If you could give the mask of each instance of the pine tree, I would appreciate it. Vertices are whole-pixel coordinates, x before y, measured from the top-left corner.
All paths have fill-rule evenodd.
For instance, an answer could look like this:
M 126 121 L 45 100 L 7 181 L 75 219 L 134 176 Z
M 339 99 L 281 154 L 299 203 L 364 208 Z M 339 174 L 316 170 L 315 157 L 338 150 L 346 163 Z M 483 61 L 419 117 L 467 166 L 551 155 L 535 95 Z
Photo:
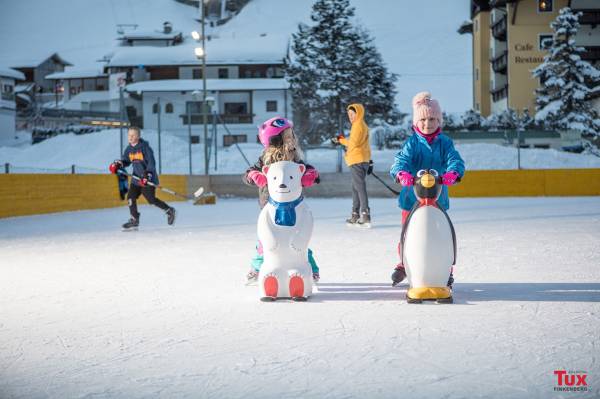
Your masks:
M 519 129 L 524 130 L 528 130 L 533 129 L 536 127 L 534 118 L 531 117 L 527 108 L 526 107 L 523 111 L 521 116 L 519 120 Z
M 470 109 L 463 114 L 462 119 L 462 124 L 465 129 L 470 130 L 478 130 L 483 128 L 484 123 L 484 119 L 479 112 L 474 110 Z
M 462 128 L 462 124 L 460 122 L 453 114 L 449 114 L 445 112 L 444 111 L 442 116 L 443 120 L 443 127 L 444 131 L 456 131 L 461 129 Z
M 564 130 L 575 130 L 590 134 L 598 134 L 594 127 L 595 120 L 598 116 L 591 106 L 589 100 L 592 87 L 597 87 L 600 82 L 600 71 L 589 63 L 582 60 L 580 55 L 585 49 L 575 46 L 574 38 L 580 26 L 578 20 L 582 13 L 575 14 L 567 7 L 560 10 L 559 15 L 550 25 L 554 31 L 553 38 L 549 41 L 548 53 L 544 58 L 544 62 L 532 71 L 533 76 L 540 79 L 542 85 L 537 91 L 535 119 L 549 129 Z
M 312 26 L 301 24 L 293 37 L 293 57 L 286 71 L 292 89 L 294 116 L 299 133 L 303 136 L 303 142 L 318 143 L 340 132 L 341 124 L 346 121 L 345 106 L 357 101 L 364 105 L 367 113 L 367 118 L 377 118 L 388 123 L 393 123 L 401 118 L 394 105 L 396 92 L 395 85 L 396 76 L 388 72 L 383 61 L 368 32 L 361 28 L 353 26 L 354 8 L 350 6 L 349 0 L 317 0 L 313 6 L 313 11 L 311 15 Z

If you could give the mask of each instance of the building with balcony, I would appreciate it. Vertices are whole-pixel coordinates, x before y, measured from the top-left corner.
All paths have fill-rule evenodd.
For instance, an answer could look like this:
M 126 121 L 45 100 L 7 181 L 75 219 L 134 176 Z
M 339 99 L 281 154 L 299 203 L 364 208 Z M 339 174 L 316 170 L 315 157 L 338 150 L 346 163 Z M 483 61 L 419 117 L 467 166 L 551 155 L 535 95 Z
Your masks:
M 473 108 L 485 116 L 511 108 L 521 112 L 526 108 L 532 113 L 535 109 L 535 91 L 539 86 L 538 80 L 532 77 L 531 71 L 543 62 L 544 55 L 543 42 L 554 34 L 549 24 L 557 17 L 560 9 L 567 6 L 582 14 L 580 21 L 581 26 L 575 40 L 576 44 L 586 49 L 581 58 L 599 66 L 600 64 L 600 1 L 594 0 L 472 0 L 470 5 L 471 21 L 462 25 L 459 30 L 460 34 L 469 33 L 473 34 Z
M 23 73 L 7 67 L 0 67 L 0 141 L 14 136 L 16 123 L 16 114 L 15 91 L 16 81 L 21 81 L 25 80 L 25 76 Z

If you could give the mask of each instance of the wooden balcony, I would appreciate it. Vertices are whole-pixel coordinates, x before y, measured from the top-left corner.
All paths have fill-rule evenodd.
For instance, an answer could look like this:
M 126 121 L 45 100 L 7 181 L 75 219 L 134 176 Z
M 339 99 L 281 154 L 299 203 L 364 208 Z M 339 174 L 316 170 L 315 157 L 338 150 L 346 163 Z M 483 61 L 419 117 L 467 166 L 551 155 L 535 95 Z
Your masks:
M 492 68 L 494 72 L 504 74 L 506 75 L 507 71 L 508 57 L 508 52 L 509 51 L 505 50 L 504 51 L 500 53 L 497 57 L 493 58 L 490 59 L 490 63 L 492 64 Z
M 253 114 L 221 114 L 217 116 L 215 123 L 219 124 L 221 123 L 230 124 L 252 124 L 253 120 Z M 191 113 L 191 125 L 199 125 L 203 124 L 203 115 L 199 113 Z M 188 115 L 182 114 L 180 116 L 184 125 L 188 125 Z M 215 118 L 213 114 L 207 114 L 207 123 L 212 124 Z
M 600 25 L 600 9 L 574 9 L 573 12 L 581 12 L 583 15 L 579 19 L 579 23 L 582 25 Z
M 496 102 L 508 97 L 508 85 L 507 83 L 495 89 L 490 90 L 490 94 L 492 95 L 493 102 Z
M 492 24 L 491 28 L 492 34 L 494 38 L 500 41 L 506 41 L 507 35 L 507 19 L 506 15 L 503 15 L 502 17 Z
M 581 58 L 584 60 L 592 62 L 596 61 L 600 61 L 600 46 L 584 46 L 585 52 L 581 53 Z

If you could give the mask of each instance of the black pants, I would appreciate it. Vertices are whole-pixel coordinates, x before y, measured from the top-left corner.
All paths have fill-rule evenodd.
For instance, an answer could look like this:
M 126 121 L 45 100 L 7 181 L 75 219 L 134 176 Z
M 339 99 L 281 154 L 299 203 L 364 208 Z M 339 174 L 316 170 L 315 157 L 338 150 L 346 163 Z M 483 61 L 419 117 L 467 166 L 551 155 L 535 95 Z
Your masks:
M 368 212 L 369 210 L 368 197 L 366 187 L 366 178 L 369 165 L 368 162 L 364 162 L 351 165 L 350 168 L 352 180 L 352 193 L 353 203 L 352 208 L 353 212 Z
M 129 190 L 127 196 L 130 212 L 131 216 L 135 218 L 135 219 L 139 218 L 139 213 L 137 207 L 137 200 L 141 193 L 149 203 L 158 207 L 166 211 L 170 208 L 166 203 L 156 197 L 155 194 L 156 188 L 151 186 L 146 186 L 142 187 L 134 184 L 130 184 Z

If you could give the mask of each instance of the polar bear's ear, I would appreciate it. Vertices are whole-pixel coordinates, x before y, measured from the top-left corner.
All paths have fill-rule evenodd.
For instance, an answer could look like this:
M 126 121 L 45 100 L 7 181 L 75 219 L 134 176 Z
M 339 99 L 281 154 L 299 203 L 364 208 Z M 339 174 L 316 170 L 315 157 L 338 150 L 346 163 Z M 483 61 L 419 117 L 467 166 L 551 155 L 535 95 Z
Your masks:
M 262 168 L 262 173 L 265 175 L 267 175 L 269 168 L 269 166 L 268 165 L 264 165 Z
M 304 174 L 306 170 L 306 166 L 303 164 L 299 164 L 299 167 L 301 174 Z

